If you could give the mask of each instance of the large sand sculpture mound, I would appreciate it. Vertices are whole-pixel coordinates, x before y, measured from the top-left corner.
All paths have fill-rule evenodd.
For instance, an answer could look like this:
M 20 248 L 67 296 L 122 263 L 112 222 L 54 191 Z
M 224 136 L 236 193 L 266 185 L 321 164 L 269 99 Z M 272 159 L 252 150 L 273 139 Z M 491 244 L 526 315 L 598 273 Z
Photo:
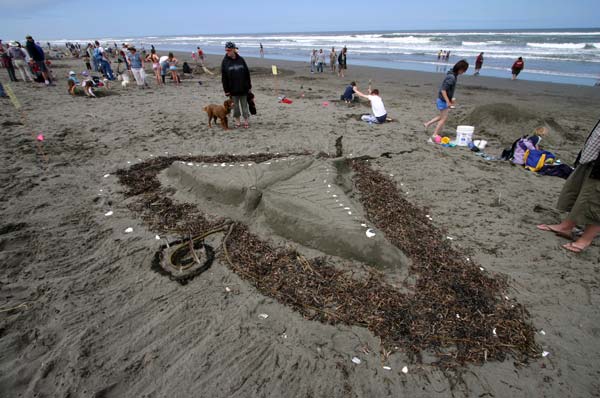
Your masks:
M 366 223 L 361 206 L 353 201 L 350 174 L 345 162 L 317 159 L 307 156 L 301 156 L 273 160 L 256 164 L 252 162 L 211 164 L 186 162 L 175 162 L 160 175 L 162 185 L 176 188 L 176 196 L 188 202 L 196 202 L 213 214 L 242 221 L 263 235 L 276 235 L 330 255 L 336 256 L 390 269 L 402 275 L 407 275 L 409 261 L 402 251 L 388 241 L 382 232 L 371 229 Z

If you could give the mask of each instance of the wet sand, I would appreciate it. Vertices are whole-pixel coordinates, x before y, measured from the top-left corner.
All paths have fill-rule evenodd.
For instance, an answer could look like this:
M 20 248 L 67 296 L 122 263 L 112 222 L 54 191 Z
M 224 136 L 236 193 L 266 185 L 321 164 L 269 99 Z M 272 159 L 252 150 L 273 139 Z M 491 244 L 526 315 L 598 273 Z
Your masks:
M 8 100 L 0 100 L 2 188 L 0 235 L 0 302 L 0 396 L 31 397 L 191 397 L 362 397 L 387 396 L 442 397 L 451 396 L 578 397 L 597 396 L 600 349 L 599 273 L 600 251 L 598 243 L 578 256 L 561 249 L 564 239 L 535 230 L 535 224 L 558 221 L 562 216 L 553 208 L 564 180 L 539 176 L 504 162 L 488 162 L 464 148 L 446 148 L 429 144 L 422 123 L 436 114 L 434 99 L 444 75 L 350 66 L 345 80 L 328 72 L 311 75 L 307 64 L 276 61 L 281 73 L 274 80 L 268 60 L 249 59 L 259 115 L 251 118 L 250 128 L 224 131 L 219 127 L 209 128 L 203 106 L 224 101 L 219 76 L 198 75 L 179 86 L 156 87 L 149 75 L 150 89 L 113 87 L 115 95 L 97 99 L 68 96 L 65 81 L 68 70 L 82 68 L 81 60 L 56 60 L 54 71 L 60 78 L 55 88 L 19 83 L 11 85 L 23 104 L 27 119 L 23 121 Z M 524 305 L 537 331 L 536 341 L 549 354 L 517 367 L 512 359 L 468 366 L 446 374 L 431 365 L 411 361 L 401 349 L 385 362 L 392 370 L 383 369 L 379 339 L 364 328 L 308 321 L 295 311 L 258 292 L 221 262 L 183 286 L 149 269 L 155 252 L 163 242 L 128 206 L 133 202 L 115 176 L 115 171 L 158 156 L 303 152 L 335 154 L 335 138 L 343 135 L 344 156 L 371 156 L 372 167 L 392 175 L 411 202 L 428 209 L 434 223 L 447 231 L 452 240 L 487 271 L 508 278 L 507 297 Z M 475 137 L 488 140 L 487 154 L 497 155 L 516 138 L 543 124 L 551 130 L 543 145 L 571 164 L 598 117 L 599 88 L 466 76 L 460 77 L 456 94 L 459 106 L 452 112 L 445 133 L 451 137 L 458 124 L 475 125 Z M 393 123 L 372 126 L 356 119 L 370 109 L 367 103 L 346 105 L 337 101 L 345 86 L 353 79 L 364 92 L 369 78 L 380 92 Z M 42 147 L 48 161 L 37 152 L 31 133 L 45 135 Z M 209 68 L 219 64 L 220 57 L 208 56 Z M 280 104 L 276 96 L 286 95 L 293 104 Z M 307 254 L 322 255 L 318 250 L 307 248 Z

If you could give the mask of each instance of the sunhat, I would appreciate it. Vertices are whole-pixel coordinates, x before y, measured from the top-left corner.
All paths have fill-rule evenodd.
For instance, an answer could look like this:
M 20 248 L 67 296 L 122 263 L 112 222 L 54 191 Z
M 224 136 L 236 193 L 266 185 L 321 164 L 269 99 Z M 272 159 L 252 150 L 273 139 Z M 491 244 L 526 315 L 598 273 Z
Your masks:
M 69 75 L 75 75 L 77 74 L 73 71 L 69 71 Z

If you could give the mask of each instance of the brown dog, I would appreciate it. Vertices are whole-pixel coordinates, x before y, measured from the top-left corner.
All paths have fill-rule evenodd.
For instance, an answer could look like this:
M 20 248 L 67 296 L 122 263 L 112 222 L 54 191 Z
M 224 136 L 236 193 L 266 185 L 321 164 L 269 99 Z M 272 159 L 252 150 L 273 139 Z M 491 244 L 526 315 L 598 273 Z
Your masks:
M 207 112 L 208 116 L 208 123 L 209 127 L 212 127 L 212 121 L 216 122 L 218 117 L 224 130 L 228 130 L 228 123 L 227 116 L 230 112 L 233 107 L 233 99 L 229 99 L 224 101 L 223 105 L 219 105 L 211 104 L 204 107 L 203 110 Z

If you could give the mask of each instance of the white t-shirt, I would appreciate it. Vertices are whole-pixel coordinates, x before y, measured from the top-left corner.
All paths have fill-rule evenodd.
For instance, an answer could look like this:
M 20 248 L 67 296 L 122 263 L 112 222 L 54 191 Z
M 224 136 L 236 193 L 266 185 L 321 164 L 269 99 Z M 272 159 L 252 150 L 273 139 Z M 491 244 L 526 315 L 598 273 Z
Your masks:
M 371 103 L 373 115 L 376 117 L 379 117 L 387 114 L 387 112 L 385 108 L 382 100 L 381 97 L 374 95 L 368 95 L 367 97 Z

